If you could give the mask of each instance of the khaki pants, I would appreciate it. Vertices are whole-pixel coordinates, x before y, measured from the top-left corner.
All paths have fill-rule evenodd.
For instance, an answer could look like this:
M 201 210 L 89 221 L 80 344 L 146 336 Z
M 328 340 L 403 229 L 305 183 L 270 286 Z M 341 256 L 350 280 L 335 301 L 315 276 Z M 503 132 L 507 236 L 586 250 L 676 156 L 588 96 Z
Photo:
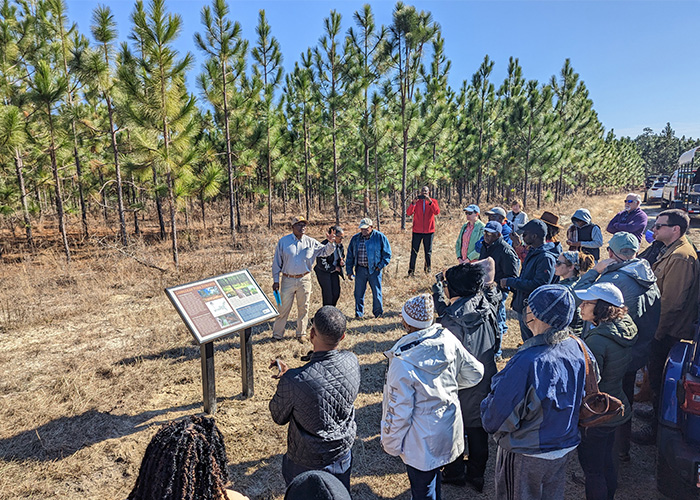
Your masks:
M 312 286 L 311 274 L 310 273 L 301 278 L 290 278 L 283 276 L 281 277 L 280 290 L 281 305 L 279 311 L 279 316 L 274 323 L 273 328 L 273 337 L 277 339 L 283 339 L 285 326 L 292 307 L 295 295 L 296 295 L 298 316 L 297 323 L 296 336 L 300 337 L 305 334 L 306 329 L 308 322 L 308 308 Z

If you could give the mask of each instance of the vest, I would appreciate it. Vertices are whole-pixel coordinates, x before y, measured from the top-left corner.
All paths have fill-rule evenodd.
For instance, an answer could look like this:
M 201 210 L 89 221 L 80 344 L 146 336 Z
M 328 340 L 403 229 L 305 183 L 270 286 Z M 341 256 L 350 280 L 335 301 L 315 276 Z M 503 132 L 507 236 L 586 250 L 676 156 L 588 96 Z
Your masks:
M 598 226 L 594 224 L 589 224 L 581 228 L 577 227 L 578 241 L 591 241 L 593 228 Z M 592 255 L 597 262 L 600 258 L 600 248 L 591 248 L 581 247 L 580 250 L 581 252 Z

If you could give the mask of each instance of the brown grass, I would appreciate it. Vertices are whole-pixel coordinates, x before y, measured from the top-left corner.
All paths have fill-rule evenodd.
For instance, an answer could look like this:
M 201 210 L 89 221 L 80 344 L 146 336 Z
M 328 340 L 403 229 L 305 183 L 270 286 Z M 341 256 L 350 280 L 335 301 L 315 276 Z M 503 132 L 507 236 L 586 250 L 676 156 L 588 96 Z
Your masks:
M 273 246 L 286 229 L 281 223 L 272 233 L 261 227 L 251 228 L 239 238 L 240 248 L 234 250 L 224 233 L 210 230 L 182 234 L 181 270 L 161 273 L 94 241 L 84 244 L 73 264 L 66 267 L 58 250 L 48 248 L 35 255 L 9 256 L 0 265 L 0 477 L 0 498 L 123 499 L 132 487 L 146 445 L 160 424 L 183 415 L 202 412 L 199 349 L 165 296 L 162 288 L 248 267 L 267 293 L 271 293 L 270 266 Z M 255 396 L 247 400 L 241 397 L 239 342 L 237 336 L 215 342 L 218 404 L 216 419 L 226 439 L 234 488 L 255 499 L 280 499 L 284 494 L 280 459 L 286 448 L 286 428 L 272 423 L 267 407 L 276 385 L 266 367 L 268 358 L 279 356 L 295 367 L 309 348 L 290 338 L 282 343 L 269 343 L 270 323 L 254 328 Z M 358 438 L 354 449 L 353 498 L 409 498 L 407 478 L 401 460 L 385 455 L 378 441 L 382 386 L 386 364 L 383 354 L 402 334 L 397 314 L 404 299 L 431 286 L 433 276 L 406 279 L 411 231 L 401 232 L 397 221 L 387 221 L 382 227 L 392 244 L 394 255 L 384 282 L 386 317 L 351 322 L 343 347 L 357 353 L 362 367 L 362 386 L 357 402 Z M 655 498 L 653 450 L 634 448 L 632 463 L 621 468 L 619 499 Z M 454 264 L 454 241 L 464 217 L 457 206 L 440 216 L 435 243 L 433 268 L 437 270 Z M 622 195 L 569 199 L 559 207 L 546 207 L 562 215 L 565 222 L 578 206 L 587 206 L 602 226 L 622 207 Z M 168 241 L 147 246 L 136 241 L 128 252 L 161 267 L 171 269 Z M 353 315 L 352 284 L 345 282 L 339 306 L 349 317 Z M 504 343 L 507 357 L 513 354 L 519 335 L 516 321 L 510 320 L 511 329 Z M 468 492 L 458 488 L 444 487 L 444 499 L 461 498 Z M 570 483 L 566 496 L 583 496 L 583 487 Z M 321 305 L 318 287 L 314 284 L 311 311 Z M 492 478 L 489 474 L 484 499 L 493 497 Z M 310 228 L 310 235 L 322 236 L 324 228 L 321 223 Z M 346 224 L 351 235 L 356 222 Z

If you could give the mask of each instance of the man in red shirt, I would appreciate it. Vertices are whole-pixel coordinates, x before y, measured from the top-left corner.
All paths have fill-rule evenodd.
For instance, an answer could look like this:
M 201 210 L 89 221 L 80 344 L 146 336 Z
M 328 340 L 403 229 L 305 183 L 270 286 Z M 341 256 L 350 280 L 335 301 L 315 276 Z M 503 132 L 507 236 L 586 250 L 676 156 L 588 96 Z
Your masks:
M 430 198 L 430 192 L 429 187 L 425 186 L 421 189 L 421 193 L 415 198 L 407 209 L 406 214 L 413 217 L 412 236 L 412 247 L 408 275 L 413 277 L 415 270 L 416 261 L 421 242 L 423 243 L 425 258 L 425 272 L 429 273 L 431 269 L 431 258 L 433 237 L 435 230 L 435 215 L 439 215 L 440 211 L 437 200 Z

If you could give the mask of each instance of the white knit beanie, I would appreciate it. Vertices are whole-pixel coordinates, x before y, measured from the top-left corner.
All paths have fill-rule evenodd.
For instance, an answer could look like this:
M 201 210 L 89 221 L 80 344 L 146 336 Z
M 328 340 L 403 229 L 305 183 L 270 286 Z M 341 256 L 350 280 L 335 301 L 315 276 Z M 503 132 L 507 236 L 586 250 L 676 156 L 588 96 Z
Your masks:
M 427 294 L 423 294 L 411 298 L 402 306 L 402 316 L 406 323 L 416 328 L 423 329 L 430 327 L 433 323 L 434 319 L 434 305 L 432 297 Z

